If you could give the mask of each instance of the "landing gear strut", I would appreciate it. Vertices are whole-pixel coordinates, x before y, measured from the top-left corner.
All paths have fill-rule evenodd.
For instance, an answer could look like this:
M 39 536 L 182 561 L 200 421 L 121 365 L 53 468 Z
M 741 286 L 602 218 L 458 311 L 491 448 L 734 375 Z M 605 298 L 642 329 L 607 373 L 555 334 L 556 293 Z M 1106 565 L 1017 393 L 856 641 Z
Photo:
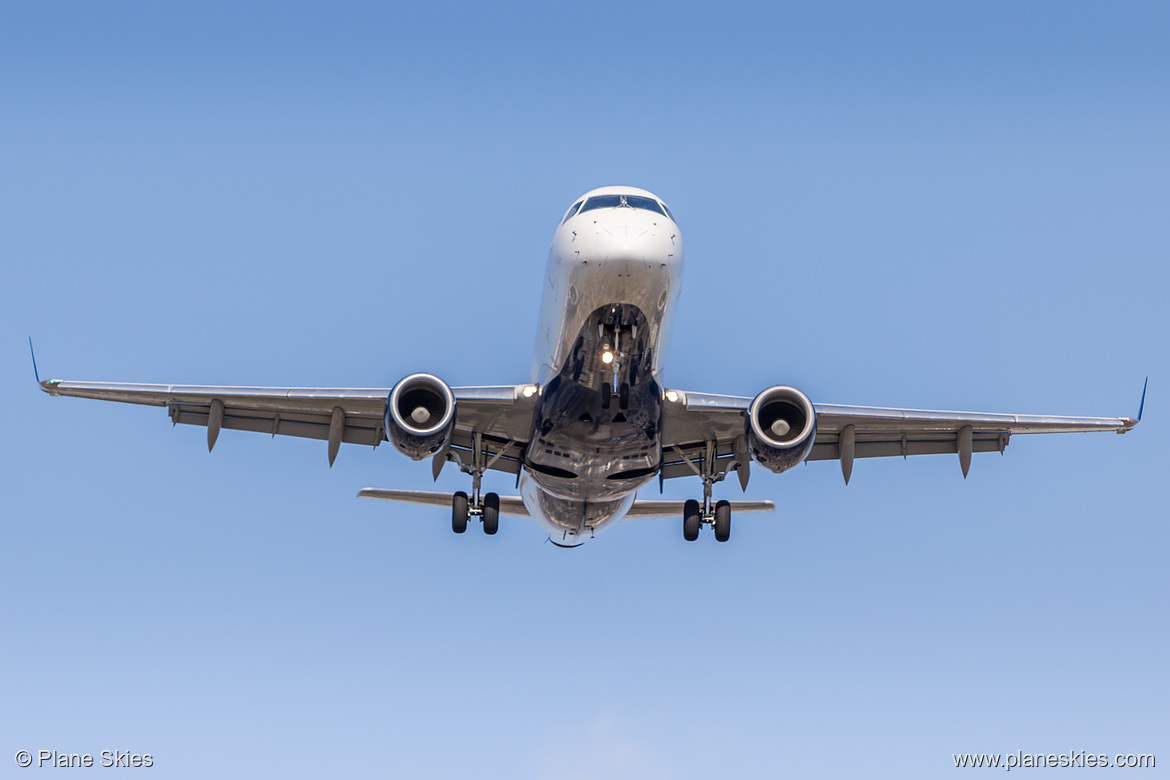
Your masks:
M 726 476 L 715 469 L 716 452 L 713 442 L 708 442 L 705 455 L 701 461 L 701 468 L 688 459 L 684 458 L 689 466 L 703 481 L 703 501 L 687 500 L 684 505 L 683 520 L 683 533 L 685 541 L 696 541 L 702 525 L 712 525 L 716 540 L 720 542 L 729 541 L 731 530 L 731 503 L 723 499 L 712 504 L 712 492 L 714 483 L 722 480 Z
M 609 381 L 602 382 L 602 409 L 609 409 L 614 395 L 618 395 L 619 406 L 622 411 L 628 410 L 630 397 L 630 385 L 635 382 L 637 365 L 632 362 L 628 367 L 628 381 L 621 381 L 623 366 L 628 355 L 623 349 L 623 335 L 632 346 L 637 344 L 638 327 L 635 323 L 628 326 L 628 330 L 618 322 L 598 324 L 598 339 L 602 347 L 602 360 L 608 373 Z M 607 328 L 613 329 L 607 333 Z
M 479 517 L 482 521 L 484 533 L 488 535 L 495 535 L 499 528 L 499 512 L 500 500 L 498 494 L 491 492 L 481 494 L 482 476 L 513 443 L 509 442 L 488 461 L 487 457 L 488 453 L 484 448 L 482 434 L 475 432 L 473 436 L 472 464 L 459 463 L 461 470 L 471 475 L 473 484 L 471 496 L 461 491 L 454 493 L 452 501 L 452 530 L 459 535 L 465 532 L 470 517 Z

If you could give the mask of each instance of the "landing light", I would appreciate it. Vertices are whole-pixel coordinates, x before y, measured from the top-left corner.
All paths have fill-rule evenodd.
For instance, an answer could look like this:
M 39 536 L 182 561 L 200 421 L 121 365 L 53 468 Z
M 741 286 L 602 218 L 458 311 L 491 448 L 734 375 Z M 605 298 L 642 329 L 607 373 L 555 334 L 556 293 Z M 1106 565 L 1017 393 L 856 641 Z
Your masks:
M 536 394 L 537 390 L 536 385 L 530 385 L 523 388 L 522 393 L 525 398 L 529 398 Z
M 612 351 L 607 350 L 602 352 L 602 362 L 607 365 L 611 364 L 614 359 L 614 355 Z
M 673 403 L 678 401 L 679 396 L 677 391 L 672 390 L 668 390 L 666 393 L 667 400 Z

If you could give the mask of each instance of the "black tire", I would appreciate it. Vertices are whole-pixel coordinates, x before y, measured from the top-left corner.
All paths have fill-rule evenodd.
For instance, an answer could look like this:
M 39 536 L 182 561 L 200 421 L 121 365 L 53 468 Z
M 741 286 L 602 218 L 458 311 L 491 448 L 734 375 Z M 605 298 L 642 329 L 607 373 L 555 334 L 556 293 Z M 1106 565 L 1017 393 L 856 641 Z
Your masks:
M 602 406 L 603 409 L 608 409 L 610 406 L 612 395 L 612 385 L 608 382 L 603 382 L 601 394 Z
M 621 410 L 627 410 L 629 406 L 630 385 L 627 383 L 621 383 L 619 391 L 619 405 Z
M 493 535 L 497 533 L 499 524 L 499 498 L 498 494 L 492 493 L 488 493 L 483 496 L 482 511 L 483 531 L 488 535 Z
M 692 542 L 698 539 L 701 522 L 700 505 L 698 500 L 688 500 L 684 503 L 683 522 L 683 530 L 684 540 Z
M 452 530 L 457 534 L 461 534 L 465 532 L 467 528 L 469 513 L 468 495 L 461 491 L 454 493 L 452 503 Z
M 716 503 L 715 510 L 714 531 L 716 540 L 720 542 L 725 542 L 729 540 L 731 531 L 731 504 L 727 501 L 723 500 Z

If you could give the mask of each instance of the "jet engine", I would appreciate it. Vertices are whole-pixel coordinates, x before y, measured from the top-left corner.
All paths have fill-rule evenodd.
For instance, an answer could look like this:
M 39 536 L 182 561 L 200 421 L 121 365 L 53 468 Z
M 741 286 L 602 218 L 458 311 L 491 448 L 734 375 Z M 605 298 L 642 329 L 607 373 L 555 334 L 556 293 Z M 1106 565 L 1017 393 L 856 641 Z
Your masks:
M 752 401 L 745 418 L 746 443 L 753 459 L 776 474 L 789 469 L 803 461 L 811 451 L 815 439 L 816 427 L 816 417 L 814 408 L 807 396 L 794 388 L 786 386 L 775 386 L 762 392 Z
M 397 383 L 388 397 L 385 415 L 385 427 L 387 436 L 398 451 L 416 461 L 435 455 L 448 445 L 454 428 L 456 407 L 456 400 L 450 387 L 437 377 L 424 373 L 417 373 L 406 377 Z

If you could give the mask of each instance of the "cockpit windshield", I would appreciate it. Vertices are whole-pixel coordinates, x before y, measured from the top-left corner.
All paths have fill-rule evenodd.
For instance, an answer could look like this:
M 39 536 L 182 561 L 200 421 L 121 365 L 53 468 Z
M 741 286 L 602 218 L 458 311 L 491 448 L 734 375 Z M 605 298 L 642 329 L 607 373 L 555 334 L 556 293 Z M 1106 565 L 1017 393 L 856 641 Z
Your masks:
M 669 213 L 662 204 L 653 198 L 638 195 L 609 194 L 590 197 L 580 209 L 579 213 L 584 213 L 592 210 L 604 208 L 632 208 L 652 211 L 661 215 L 669 217 Z M 569 216 L 573 215 L 572 210 Z
M 607 195 L 595 196 L 587 200 L 581 210 L 581 213 L 602 208 L 614 208 L 622 206 L 624 196 L 616 195 Z
M 568 211 L 563 219 L 561 224 L 563 224 L 576 214 L 584 201 L 578 201 Z
M 625 200 L 630 207 L 641 209 L 650 210 L 665 216 L 662 206 L 657 201 L 652 198 L 634 195 L 628 195 Z

